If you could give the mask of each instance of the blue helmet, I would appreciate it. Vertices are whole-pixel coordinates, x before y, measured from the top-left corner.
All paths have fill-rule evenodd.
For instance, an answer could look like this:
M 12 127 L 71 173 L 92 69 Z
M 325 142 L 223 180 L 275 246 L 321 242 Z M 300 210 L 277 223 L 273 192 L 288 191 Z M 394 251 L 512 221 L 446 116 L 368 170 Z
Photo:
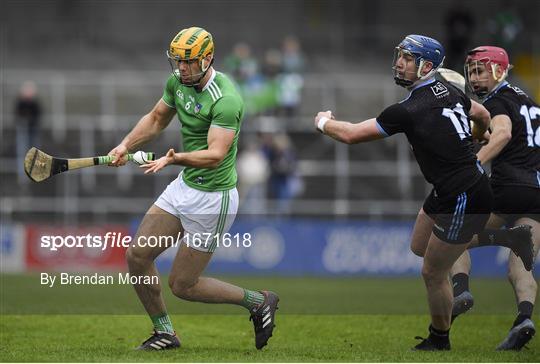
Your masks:
M 417 69 L 417 77 L 420 79 L 426 79 L 432 76 L 443 63 L 445 56 L 444 48 L 440 42 L 427 36 L 410 34 L 405 37 L 396 48 L 396 53 L 394 61 L 394 66 L 399 52 L 405 52 L 414 56 Z M 427 74 L 422 76 L 420 73 L 423 65 L 427 60 L 433 64 L 433 69 Z M 394 78 L 397 84 L 403 86 L 409 86 L 414 82 L 412 81 L 397 77 L 396 73 L 394 73 Z

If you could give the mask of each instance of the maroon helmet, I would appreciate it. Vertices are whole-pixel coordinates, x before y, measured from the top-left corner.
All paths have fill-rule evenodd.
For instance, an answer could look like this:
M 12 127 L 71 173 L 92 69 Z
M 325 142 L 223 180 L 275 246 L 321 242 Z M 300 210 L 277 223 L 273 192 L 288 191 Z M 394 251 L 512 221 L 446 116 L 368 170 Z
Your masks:
M 464 72 L 467 84 L 472 89 L 470 82 L 470 67 L 479 65 L 477 63 L 482 63 L 496 81 L 500 83 L 507 77 L 509 69 L 512 67 L 509 62 L 509 58 L 505 49 L 494 46 L 479 46 L 469 51 L 466 59 Z M 478 96 L 482 96 L 486 94 L 488 90 L 482 89 L 475 92 Z M 498 66 L 504 72 L 497 78 L 497 71 Z

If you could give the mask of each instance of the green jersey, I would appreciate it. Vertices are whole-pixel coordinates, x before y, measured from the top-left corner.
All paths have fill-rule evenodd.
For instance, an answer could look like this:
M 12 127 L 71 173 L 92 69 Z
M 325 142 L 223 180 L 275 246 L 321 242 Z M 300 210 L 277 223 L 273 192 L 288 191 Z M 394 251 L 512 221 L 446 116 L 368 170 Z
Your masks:
M 221 191 L 234 188 L 237 182 L 236 163 L 237 145 L 244 109 L 243 101 L 232 81 L 225 75 L 212 69 L 211 77 L 201 92 L 197 92 L 195 88 L 182 85 L 174 75 L 169 76 L 162 99 L 169 106 L 176 109 L 178 118 L 181 124 L 184 152 L 190 152 L 208 149 L 207 137 L 210 127 L 217 127 L 229 129 L 235 131 L 234 139 L 229 151 L 218 167 L 214 169 L 186 167 L 183 172 L 183 178 L 186 184 L 193 188 L 205 191 Z

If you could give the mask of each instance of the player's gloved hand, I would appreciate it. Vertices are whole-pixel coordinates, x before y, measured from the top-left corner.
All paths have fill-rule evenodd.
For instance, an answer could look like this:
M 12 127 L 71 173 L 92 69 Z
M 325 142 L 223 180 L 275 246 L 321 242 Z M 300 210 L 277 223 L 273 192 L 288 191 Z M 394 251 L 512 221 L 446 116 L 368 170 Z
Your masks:
M 107 165 L 117 167 L 122 166 L 126 164 L 128 159 L 128 150 L 126 146 L 122 144 L 120 144 L 109 152 L 108 155 L 114 157 L 112 162 Z
M 328 120 L 332 119 L 334 118 L 331 111 L 329 110 L 327 111 L 322 111 L 317 114 L 314 120 L 314 122 L 316 129 L 322 133 L 324 133 L 324 126 Z
M 146 169 L 145 174 L 154 173 L 158 172 L 160 170 L 170 164 L 173 164 L 175 160 L 174 155 L 175 155 L 175 151 L 171 148 L 166 154 L 166 155 L 154 161 L 152 161 L 146 164 L 141 165 L 140 168 L 144 168 Z

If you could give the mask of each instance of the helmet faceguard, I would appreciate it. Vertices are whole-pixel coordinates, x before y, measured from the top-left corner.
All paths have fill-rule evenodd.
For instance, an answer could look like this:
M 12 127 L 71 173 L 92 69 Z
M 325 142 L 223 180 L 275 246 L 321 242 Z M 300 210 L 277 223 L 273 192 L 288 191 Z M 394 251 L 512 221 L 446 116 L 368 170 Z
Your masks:
M 407 35 L 395 49 L 392 69 L 395 82 L 399 85 L 405 87 L 410 87 L 419 80 L 426 80 L 433 76 L 439 67 L 443 64 L 444 58 L 444 48 L 438 41 L 432 38 L 420 35 Z M 416 68 L 416 72 L 404 71 L 402 72 L 398 70 L 396 64 L 399 58 L 404 57 L 410 57 L 414 60 Z M 432 63 L 432 69 L 422 76 L 422 69 L 427 62 Z M 412 74 L 412 78 L 408 78 L 406 74 Z
M 512 67 L 509 62 L 508 56 L 506 52 L 503 48 L 490 46 L 481 46 L 469 51 L 464 68 L 466 83 L 470 90 L 476 95 L 481 98 L 485 97 L 495 88 L 505 80 L 508 75 L 508 72 Z M 481 78 L 480 73 L 484 74 L 486 73 L 490 74 L 495 83 L 492 88 L 487 85 L 490 81 L 488 74 Z
M 194 27 L 181 30 L 172 41 L 169 48 L 166 53 L 174 75 L 181 84 L 191 87 L 199 85 L 213 63 L 214 45 L 212 35 L 202 28 Z M 193 63 L 197 63 L 201 72 L 193 73 L 192 68 Z M 184 69 L 184 73 L 179 67 L 184 61 L 188 65 Z

